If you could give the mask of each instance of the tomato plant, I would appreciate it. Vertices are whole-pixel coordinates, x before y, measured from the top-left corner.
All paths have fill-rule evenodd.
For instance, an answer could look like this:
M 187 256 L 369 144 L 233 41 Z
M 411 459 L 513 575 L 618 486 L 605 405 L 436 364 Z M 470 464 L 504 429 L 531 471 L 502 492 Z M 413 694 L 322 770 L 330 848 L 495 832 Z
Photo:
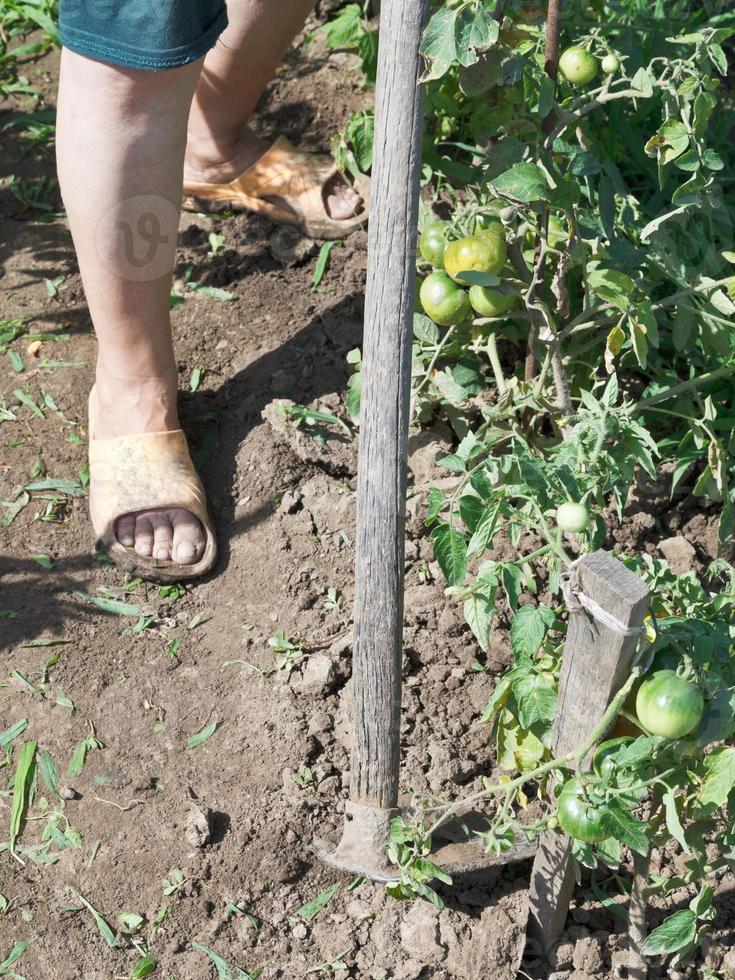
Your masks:
M 504 777 L 477 798 L 499 797 L 484 836 L 488 848 L 503 852 L 519 831 L 530 836 L 568 820 L 555 812 L 551 776 L 585 819 L 600 814 L 597 830 L 578 834 L 571 847 L 578 868 L 603 869 L 603 892 L 624 874 L 626 855 L 666 847 L 685 854 L 678 871 L 650 877 L 645 894 L 662 898 L 687 887 L 691 901 L 650 934 L 645 951 L 684 963 L 714 917 L 712 877 L 728 865 L 735 835 L 731 812 L 735 783 L 735 586 L 731 542 L 735 529 L 735 328 L 735 248 L 733 244 L 733 104 L 727 79 L 735 12 L 678 0 L 645 8 L 632 0 L 604 1 L 564 9 L 557 80 L 546 69 L 544 9 L 514 0 L 497 7 L 484 0 L 435 1 L 422 45 L 426 111 L 419 227 L 424 233 L 442 219 L 445 271 L 469 288 L 469 308 L 443 322 L 426 303 L 414 322 L 412 419 L 417 426 L 441 424 L 455 435 L 453 449 L 439 460 L 446 478 L 427 492 L 425 522 L 439 567 L 478 644 L 478 671 L 508 622 L 512 662 L 496 683 L 484 712 Z M 587 751 L 565 760 L 552 759 L 552 726 L 567 619 L 560 578 L 579 554 L 615 545 L 621 559 L 647 581 L 653 597 L 637 665 Z M 613 532 L 652 486 L 658 487 L 653 525 L 666 524 L 670 498 L 687 495 L 719 519 L 705 576 L 673 572 L 664 559 L 627 552 Z M 682 701 L 658 700 L 659 671 L 673 671 Z M 625 737 L 596 748 L 617 725 L 626 725 Z M 535 792 L 541 816 L 530 819 L 523 809 Z M 478 241 L 483 236 L 497 247 L 491 258 Z M 420 274 L 435 261 L 421 250 Z

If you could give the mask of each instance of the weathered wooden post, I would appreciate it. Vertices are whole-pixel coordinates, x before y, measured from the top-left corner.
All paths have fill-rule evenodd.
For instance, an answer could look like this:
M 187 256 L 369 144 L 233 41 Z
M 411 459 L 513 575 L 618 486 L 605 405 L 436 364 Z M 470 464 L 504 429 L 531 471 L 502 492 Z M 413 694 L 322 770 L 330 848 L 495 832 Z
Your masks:
M 599 551 L 581 559 L 576 566 L 579 593 L 598 607 L 591 610 L 582 604 L 577 613 L 571 610 L 562 664 L 552 752 L 554 756 L 564 755 L 583 743 L 592 735 L 612 698 L 629 675 L 640 629 L 648 604 L 650 591 L 642 580 L 607 552 Z M 549 952 L 563 930 L 574 886 L 574 877 L 570 861 L 571 838 L 549 832 L 540 841 L 531 876 L 529 930 Z
M 415 280 L 415 256 L 424 93 L 418 83 L 420 66 L 419 46 L 428 0 L 386 0 L 382 3 L 376 93 L 376 112 L 364 327 L 360 441 L 358 477 L 356 565 L 353 662 L 354 722 L 350 793 L 342 841 L 332 856 L 317 850 L 334 865 L 380 878 L 389 873 L 385 851 L 390 818 L 396 813 L 399 773 L 406 471 Z

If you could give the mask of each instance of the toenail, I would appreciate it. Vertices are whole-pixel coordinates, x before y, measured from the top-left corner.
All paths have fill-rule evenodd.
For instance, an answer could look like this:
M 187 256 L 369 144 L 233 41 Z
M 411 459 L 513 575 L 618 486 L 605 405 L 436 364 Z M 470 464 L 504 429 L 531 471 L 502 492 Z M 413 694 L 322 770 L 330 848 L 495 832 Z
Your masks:
M 133 546 L 134 542 L 134 538 L 130 535 L 124 535 L 121 539 L 121 544 L 124 546 L 129 547 Z
M 168 548 L 161 546 L 156 549 L 155 557 L 158 559 L 164 560 L 168 558 Z
M 196 547 L 190 542 L 186 541 L 178 544 L 176 548 L 176 559 L 180 562 L 189 562 L 196 556 Z

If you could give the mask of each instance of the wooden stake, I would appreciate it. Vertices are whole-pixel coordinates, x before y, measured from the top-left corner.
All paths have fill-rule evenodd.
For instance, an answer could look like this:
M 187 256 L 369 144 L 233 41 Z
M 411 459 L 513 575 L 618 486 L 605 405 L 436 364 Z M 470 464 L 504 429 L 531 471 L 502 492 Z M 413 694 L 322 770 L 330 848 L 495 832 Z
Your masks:
M 637 640 L 590 618 L 585 612 L 570 615 L 559 684 L 559 693 L 552 751 L 555 756 L 566 754 L 592 735 L 611 699 L 629 674 Z M 574 884 L 574 875 L 570 860 L 571 839 L 557 834 L 546 834 L 540 842 L 531 876 L 529 929 L 549 952 L 563 930 Z M 603 550 L 582 558 L 578 565 L 581 590 L 626 629 L 639 627 L 647 610 L 650 592 L 644 581 Z
M 360 442 L 358 476 L 353 669 L 355 717 L 351 770 L 351 800 L 387 809 L 397 805 L 400 748 L 399 739 L 401 694 L 406 471 L 414 301 L 416 239 L 424 89 L 418 84 L 420 57 L 418 51 L 427 3 L 418 0 L 387 0 L 382 4 L 376 100 L 375 149 L 369 234 L 362 377 Z

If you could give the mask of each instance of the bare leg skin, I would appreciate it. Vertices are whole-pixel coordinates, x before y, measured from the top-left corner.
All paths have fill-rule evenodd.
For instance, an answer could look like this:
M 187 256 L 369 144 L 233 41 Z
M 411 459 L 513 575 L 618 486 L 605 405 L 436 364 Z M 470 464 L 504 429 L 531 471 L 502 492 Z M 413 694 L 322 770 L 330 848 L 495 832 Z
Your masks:
M 60 185 L 74 241 L 88 303 L 99 344 L 95 384 L 90 397 L 90 438 L 100 439 L 179 428 L 177 409 L 177 371 L 172 346 L 169 307 L 179 213 L 188 112 L 202 62 L 162 72 L 129 70 L 98 62 L 65 49 L 62 53 L 57 126 L 57 160 Z M 118 519 L 116 530 L 119 541 L 142 555 L 189 565 L 201 557 L 206 540 L 200 521 L 183 509 L 146 511 Z
M 269 146 L 248 130 L 248 122 L 260 97 L 314 5 L 314 0 L 231 0 L 228 6 L 229 25 L 206 57 L 190 113 L 185 164 L 185 179 L 199 182 L 225 183 L 239 177 Z M 338 175 L 326 186 L 324 197 L 327 214 L 336 219 L 347 218 L 359 211 L 360 198 Z

